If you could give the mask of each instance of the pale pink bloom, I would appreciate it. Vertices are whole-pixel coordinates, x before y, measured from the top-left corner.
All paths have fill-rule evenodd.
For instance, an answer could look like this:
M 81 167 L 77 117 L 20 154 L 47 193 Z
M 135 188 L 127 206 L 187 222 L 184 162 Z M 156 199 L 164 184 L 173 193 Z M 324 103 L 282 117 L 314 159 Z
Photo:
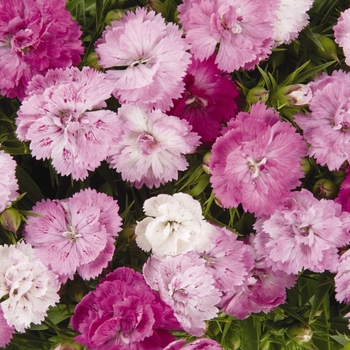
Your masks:
M 153 11 L 147 12 L 146 8 L 137 8 L 135 13 L 129 11 L 118 21 L 113 22 L 104 30 L 102 39 L 96 42 L 96 51 L 100 59 L 98 63 L 104 68 L 117 68 L 116 70 L 108 69 L 107 75 L 114 85 L 114 96 L 123 104 L 136 104 L 141 107 L 149 110 L 153 108 L 166 110 L 173 105 L 171 100 L 179 97 L 184 89 L 183 78 L 190 60 L 190 54 L 186 52 L 188 47 L 177 25 L 173 23 L 166 24 L 161 16 Z
M 58 289 L 59 285 L 56 275 L 46 267 L 42 261 L 37 258 L 38 254 L 30 245 L 23 242 L 8 246 L 9 245 L 0 246 L 0 255 L 1 259 L 0 270 L 0 299 L 6 296 L 0 305 L 8 325 L 15 327 L 17 331 L 22 332 L 29 327 L 31 323 L 40 324 L 44 319 L 47 314 L 47 309 L 59 301 Z
M 121 137 L 121 141 L 114 145 L 110 159 L 111 166 L 121 173 L 123 180 L 129 181 L 137 188 L 141 188 L 144 183 L 148 187 L 158 187 L 162 184 L 178 178 L 178 171 L 182 171 L 187 169 L 188 165 L 185 155 L 195 152 L 197 146 L 200 144 L 198 135 L 191 131 L 191 127 L 188 122 L 173 116 L 168 116 L 159 110 L 146 111 L 134 105 L 123 105 L 118 111 L 118 115 L 123 123 L 123 133 Z
M 194 0 L 184 0 L 182 4 L 178 7 L 180 22 L 186 32 L 186 39 L 191 45 L 191 51 L 195 59 L 202 61 L 209 58 L 215 51 L 219 43 L 218 53 L 215 61 L 220 69 L 227 72 L 231 72 L 240 68 L 245 69 L 252 69 L 258 64 L 260 60 L 267 58 L 271 51 L 273 42 L 274 28 L 274 22 L 276 18 L 275 10 L 278 6 L 279 0 Z
M 190 343 L 185 344 L 187 340 L 183 339 L 177 340 L 171 343 L 166 347 L 162 350 L 220 350 L 222 349 L 220 345 L 215 341 L 211 339 L 207 338 L 202 338 L 190 342 Z
M 177 193 L 172 196 L 166 194 L 162 194 L 148 199 L 144 202 L 144 210 L 147 217 L 138 223 L 135 230 L 137 246 L 146 251 L 152 250 L 152 254 L 161 257 L 167 255 L 175 255 L 194 250 L 202 252 L 207 250 L 216 231 L 216 228 L 204 220 L 200 203 L 191 196 L 184 193 Z
M 307 12 L 311 7 L 313 3 L 313 0 L 281 0 L 276 10 L 275 10 L 277 17 L 274 23 L 274 27 L 275 29 L 273 38 L 275 41 L 275 46 L 283 44 L 288 44 L 298 37 L 299 33 L 302 29 L 308 25 L 309 21 L 309 17 Z
M 336 298 L 339 302 L 343 302 L 350 303 L 350 250 L 348 250 L 342 255 L 341 255 L 335 278 L 335 284 Z
M 85 179 L 88 175 L 88 170 L 93 171 L 110 155 L 112 144 L 118 142 L 121 131 L 121 122 L 114 112 L 103 109 L 106 105 L 105 101 L 110 97 L 113 89 L 109 81 L 105 79 L 105 75 L 89 67 L 85 67 L 80 71 L 74 67 L 63 70 L 50 70 L 45 77 L 37 76 L 30 83 L 28 89 L 29 97 L 24 100 L 16 119 L 18 139 L 25 141 L 30 141 L 30 147 L 33 156 L 39 159 L 52 159 L 52 165 L 60 175 L 72 175 L 74 180 Z
M 15 328 L 13 326 L 9 326 L 4 316 L 2 308 L 0 306 L 0 348 L 6 348 L 6 344 L 7 346 L 10 342 L 12 338 L 12 334 L 15 332 Z
M 205 321 L 216 317 L 218 310 L 216 306 L 220 301 L 221 293 L 214 287 L 214 279 L 207 271 L 205 264 L 205 260 L 200 258 L 196 253 L 191 252 L 185 254 L 174 256 L 166 256 L 162 261 L 154 257 L 149 258 L 147 262 L 143 267 L 143 271 L 145 279 L 152 289 L 159 291 L 160 298 L 174 310 L 175 316 L 185 331 L 194 336 L 202 336 L 205 332 L 206 325 Z
M 94 190 L 86 189 L 77 193 L 70 198 L 63 200 L 48 200 L 37 203 L 31 211 L 39 216 L 29 216 L 23 232 L 26 241 L 32 244 L 41 260 L 59 276 L 60 282 L 64 283 L 68 278 L 72 279 L 76 270 L 84 280 L 94 278 L 101 273 L 113 256 L 115 247 L 113 237 L 117 237 L 120 230 L 121 220 L 118 214 L 119 207 L 117 201 L 103 193 L 99 193 Z
M 22 100 L 25 96 L 25 90 L 30 79 L 37 74 L 45 74 L 49 68 L 63 68 L 78 64 L 81 60 L 80 56 L 84 50 L 80 39 L 81 33 L 78 23 L 71 18 L 71 14 L 65 8 L 66 0 L 0 0 L 0 93 L 11 98 L 16 97 Z
M 284 199 L 289 195 L 291 190 L 301 184 L 299 179 L 304 176 L 300 168 L 301 157 L 305 156 L 307 151 L 306 144 L 290 123 L 282 122 L 279 117 L 272 108 L 268 108 L 263 104 L 257 103 L 252 106 L 250 114 L 243 112 L 238 113 L 237 117 L 229 122 L 224 134 L 216 140 L 212 148 L 212 154 L 209 165 L 211 174 L 211 182 L 215 195 L 219 200 L 223 207 L 237 207 L 241 202 L 244 210 L 260 214 L 270 214 L 283 203 Z
M 345 58 L 345 62 L 349 67 L 350 65 L 350 9 L 348 9 L 343 12 L 341 12 L 340 16 L 338 19 L 337 24 L 333 27 L 334 33 L 335 41 L 339 46 L 343 48 L 343 50 Z
M 191 65 L 188 67 L 187 74 L 184 79 L 185 85 L 185 90 L 180 98 L 173 101 L 175 106 L 169 110 L 168 114 L 177 116 L 182 119 L 186 119 L 193 128 L 193 131 L 197 132 L 205 142 L 212 142 L 219 134 L 223 122 L 227 122 L 230 118 L 236 115 L 237 109 L 237 102 L 239 95 L 236 84 L 231 80 L 229 75 L 223 73 L 219 70 L 214 62 L 216 56 L 212 55 L 207 60 L 201 61 L 193 59 Z
M 338 170 L 346 160 L 350 160 L 350 101 L 349 103 L 350 93 L 348 87 L 350 83 L 350 74 L 342 71 L 334 71 L 332 76 L 322 75 L 313 83 L 308 84 L 313 92 L 313 97 L 310 102 L 309 107 L 312 114 L 298 114 L 294 116 L 294 120 L 303 130 L 303 135 L 305 139 L 310 145 L 308 152 L 308 156 L 313 156 L 318 164 L 323 165 L 327 165 L 330 170 Z
M 18 191 L 18 185 L 17 180 L 15 175 L 16 163 L 12 156 L 8 154 L 1 150 L 0 151 L 0 213 L 4 211 L 7 206 L 10 205 L 11 201 L 15 200 L 18 196 L 17 189 Z
M 290 274 L 297 274 L 305 268 L 315 272 L 322 272 L 326 270 L 336 271 L 338 263 L 338 248 L 350 243 L 350 217 L 347 212 L 342 212 L 342 206 L 332 200 L 322 199 L 318 200 L 308 191 L 303 189 L 299 192 L 294 192 L 286 199 L 284 207 L 276 210 L 270 217 L 258 219 L 254 226 L 257 232 L 256 238 L 254 242 L 258 253 L 267 258 L 267 262 L 273 270 L 281 270 Z

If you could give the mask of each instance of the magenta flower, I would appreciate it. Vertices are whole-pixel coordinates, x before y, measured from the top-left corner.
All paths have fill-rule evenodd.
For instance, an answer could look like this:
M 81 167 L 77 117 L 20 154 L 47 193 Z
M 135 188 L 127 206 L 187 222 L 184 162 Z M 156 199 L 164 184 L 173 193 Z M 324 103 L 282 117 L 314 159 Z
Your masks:
M 103 193 L 99 193 L 94 190 L 86 189 L 77 193 L 70 198 L 63 200 L 48 200 L 37 203 L 32 210 L 37 216 L 29 216 L 24 229 L 24 236 L 26 241 L 35 247 L 38 257 L 59 276 L 60 282 L 64 283 L 68 278 L 72 279 L 76 270 L 84 280 L 97 277 L 112 259 L 115 247 L 113 237 L 116 237 L 121 229 L 121 219 L 118 214 L 119 207 L 116 201 Z
M 143 271 L 145 279 L 152 289 L 159 291 L 160 298 L 174 310 L 175 316 L 185 331 L 194 336 L 203 336 L 206 326 L 205 321 L 216 317 L 218 310 L 216 306 L 220 301 L 221 294 L 219 290 L 215 288 L 213 278 L 207 271 L 205 264 L 205 260 L 200 258 L 196 253 L 192 252 L 175 256 L 167 256 L 161 260 L 154 257 L 149 258 L 147 262 L 143 267 Z
M 124 68 L 115 70 L 107 69 L 107 75 L 114 84 L 114 96 L 119 99 L 121 104 L 136 104 L 141 107 L 149 110 L 153 108 L 165 110 L 172 106 L 172 99 L 179 98 L 184 89 L 183 77 L 190 62 L 190 54 L 186 52 L 188 47 L 177 25 L 170 23 L 166 24 L 160 14 L 156 15 L 154 11 L 147 12 L 146 8 L 137 8 L 135 13 L 129 11 L 118 21 L 112 22 L 111 26 L 107 27 L 103 34 L 103 38 L 96 42 L 96 53 L 100 56 L 99 64 L 105 68 Z
M 348 212 L 350 212 L 350 176 L 349 165 L 346 170 L 346 174 L 345 178 L 341 184 L 341 186 L 337 197 L 335 200 L 336 203 L 340 203 L 342 206 L 342 210 Z
M 176 339 L 167 331 L 182 329 L 175 318 L 173 312 L 145 282 L 142 275 L 129 268 L 122 267 L 117 269 L 99 282 L 95 290 L 86 295 L 76 307 L 71 320 L 72 328 L 80 333 L 74 340 L 86 346 L 91 350 L 113 350 L 117 349 L 124 350 L 160 350 Z
M 207 338 L 201 338 L 186 344 L 185 345 L 186 341 L 185 339 L 181 339 L 173 342 L 168 345 L 168 346 L 163 349 L 165 350 L 220 350 L 222 349 L 220 345 L 215 341 L 211 339 Z
M 9 326 L 5 318 L 1 307 L 0 308 L 0 348 L 6 348 L 6 344 L 7 346 L 10 342 L 12 338 L 12 334 L 15 332 L 15 328 L 13 326 Z
M 295 121 L 303 130 L 304 137 L 309 144 L 308 155 L 313 156 L 318 164 L 327 165 L 330 170 L 338 170 L 346 160 L 350 160 L 350 114 L 347 112 L 350 108 L 350 93 L 348 87 L 350 80 L 350 74 L 342 71 L 334 71 L 331 77 L 323 74 L 313 83 L 309 84 L 313 92 L 313 98 L 311 99 L 309 107 L 311 111 L 310 115 L 299 114 L 294 116 Z
M 275 10 L 278 6 L 279 0 L 271 0 L 267 1 L 259 0 L 184 0 L 182 4 L 178 7 L 180 22 L 186 32 L 186 39 L 191 45 L 191 51 L 195 59 L 202 61 L 209 58 L 215 51 L 218 44 L 219 44 L 218 54 L 215 60 L 219 69 L 227 72 L 231 72 L 240 68 L 247 69 L 251 69 L 270 54 L 273 42 L 274 27 L 274 22 L 276 17 Z
M 345 62 L 349 67 L 350 65 L 350 45 L 349 41 L 350 31 L 350 9 L 348 9 L 343 12 L 341 12 L 340 16 L 338 19 L 337 24 L 333 27 L 334 33 L 335 41 L 339 46 L 343 48 L 343 50 L 345 57 Z
M 212 142 L 219 134 L 223 122 L 227 122 L 230 118 L 236 115 L 237 107 L 236 102 L 239 96 L 236 84 L 230 80 L 230 76 L 222 73 L 214 63 L 215 54 L 202 62 L 193 58 L 191 65 L 188 67 L 187 74 L 184 79 L 185 85 L 185 91 L 179 99 L 173 101 L 175 106 L 169 110 L 168 114 L 177 116 L 182 119 L 186 119 L 193 128 L 193 131 L 197 132 L 205 142 Z
M 304 189 L 300 192 L 293 192 L 285 202 L 284 207 L 276 210 L 274 214 L 267 218 L 261 218 L 256 222 L 254 227 L 257 232 L 255 244 L 258 253 L 267 258 L 267 262 L 273 270 L 281 270 L 290 274 L 297 274 L 305 268 L 315 272 L 322 272 L 326 270 L 336 271 L 338 263 L 338 248 L 350 243 L 350 218 L 347 212 L 342 212 L 341 205 L 331 200 L 322 199 L 318 201 L 308 190 Z
M 63 70 L 50 70 L 45 77 L 37 76 L 30 83 L 28 89 L 29 96 L 24 101 L 19 110 L 16 121 L 18 139 L 25 141 L 31 141 L 30 146 L 33 156 L 39 159 L 52 159 L 52 164 L 60 175 L 72 175 L 74 180 L 85 179 L 88 175 L 88 170 L 93 171 L 110 155 L 112 144 L 118 142 L 121 131 L 121 122 L 113 111 L 101 109 L 106 107 L 105 100 L 110 97 L 113 88 L 109 81 L 105 79 L 105 75 L 89 67 L 85 67 L 80 71 L 74 67 Z
M 15 200 L 18 196 L 17 192 L 18 188 L 17 180 L 15 175 L 16 163 L 12 156 L 8 154 L 1 150 L 0 151 L 0 213 L 4 211 L 6 207 L 10 205 L 11 201 Z
M 121 137 L 121 141 L 113 146 L 113 154 L 110 158 L 111 166 L 121 173 L 123 180 L 130 181 L 137 188 L 141 188 L 144 183 L 148 187 L 157 187 L 167 182 L 178 178 L 178 171 L 182 171 L 187 169 L 188 165 L 185 155 L 194 152 L 199 144 L 199 136 L 195 133 L 191 131 L 191 126 L 185 121 L 173 116 L 168 116 L 159 110 L 145 111 L 134 105 L 123 105 L 118 111 L 118 116 L 123 122 L 123 127 L 124 132 Z
M 304 176 L 300 168 L 300 160 L 307 152 L 306 146 L 301 137 L 289 123 L 281 122 L 279 117 L 272 108 L 268 108 L 263 104 L 258 103 L 252 106 L 250 114 L 243 112 L 238 113 L 237 118 L 230 121 L 224 135 L 218 138 L 212 148 L 212 154 L 210 161 L 211 183 L 216 196 L 224 207 L 237 207 L 241 202 L 244 210 L 260 214 L 272 214 L 276 208 L 282 205 L 283 201 L 289 194 L 291 190 L 300 184 L 299 178 Z
M 10 98 L 17 97 L 21 100 L 25 97 L 25 90 L 30 79 L 37 74 L 45 74 L 48 69 L 68 67 L 79 63 L 84 49 L 80 40 L 81 32 L 77 22 L 73 21 L 69 12 L 65 8 L 66 0 L 42 0 L 38 1 L 30 0 L 0 0 L 0 93 Z

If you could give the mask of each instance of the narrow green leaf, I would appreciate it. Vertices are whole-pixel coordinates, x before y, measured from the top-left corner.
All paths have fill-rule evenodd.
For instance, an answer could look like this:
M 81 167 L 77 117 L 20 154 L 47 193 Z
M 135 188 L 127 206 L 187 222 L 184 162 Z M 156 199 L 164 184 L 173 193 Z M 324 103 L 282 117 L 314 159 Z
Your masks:
M 272 84 L 269 77 L 268 76 L 265 72 L 266 71 L 262 70 L 258 65 L 257 67 L 263 78 L 265 82 L 266 86 L 269 91 L 272 91 Z
M 242 330 L 243 334 L 244 345 L 244 349 L 248 350 L 253 349 L 259 349 L 260 333 L 260 321 L 255 317 L 251 316 L 241 321 Z
M 194 197 L 200 195 L 198 194 L 202 193 L 209 183 L 209 178 L 211 177 L 207 174 L 203 174 L 198 178 L 198 182 L 197 185 L 190 190 L 187 191 L 187 193 Z
M 96 30 L 98 31 L 100 30 L 100 26 L 102 21 L 103 5 L 103 1 L 101 0 L 97 0 L 95 1 L 96 7 Z M 103 22 L 102 25 L 103 27 Z
M 334 61 L 330 61 L 318 66 L 307 70 L 299 75 L 294 81 L 295 84 L 305 82 L 307 79 L 312 77 L 313 75 L 322 71 L 328 67 L 337 62 L 333 60 Z
M 67 10 L 71 12 L 72 12 L 72 10 L 76 8 L 76 7 L 80 5 L 85 1 L 83 0 L 69 0 L 66 5 Z

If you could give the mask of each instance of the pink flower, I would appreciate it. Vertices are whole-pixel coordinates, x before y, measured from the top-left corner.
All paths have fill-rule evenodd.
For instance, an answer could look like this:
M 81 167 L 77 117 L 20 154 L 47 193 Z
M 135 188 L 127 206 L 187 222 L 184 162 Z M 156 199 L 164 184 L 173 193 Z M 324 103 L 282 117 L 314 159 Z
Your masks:
M 118 141 L 121 130 L 121 122 L 113 111 L 101 109 L 106 107 L 105 100 L 110 97 L 113 88 L 103 73 L 98 72 L 87 66 L 81 71 L 74 67 L 63 70 L 50 70 L 45 77 L 37 76 L 30 83 L 28 89 L 29 97 L 25 99 L 19 110 L 16 121 L 18 139 L 25 141 L 31 141 L 30 146 L 33 156 L 39 159 L 52 159 L 52 164 L 60 175 L 72 175 L 74 180 L 85 179 L 88 175 L 88 170 L 93 171 L 110 155 L 112 144 Z
M 6 344 L 7 346 L 10 342 L 12 338 L 12 334 L 16 331 L 15 330 L 13 326 L 9 326 L 5 318 L 1 307 L 0 308 L 0 348 L 6 348 Z
M 341 12 L 340 16 L 338 19 L 337 24 L 333 27 L 334 33 L 335 41 L 339 46 L 343 48 L 343 50 L 345 57 L 345 62 L 349 67 L 350 65 L 350 46 L 349 42 L 350 34 L 350 9 L 348 9 L 343 12 Z
M 123 267 L 117 269 L 99 282 L 95 290 L 86 295 L 76 307 L 71 320 L 72 328 L 80 333 L 74 340 L 86 346 L 91 350 L 113 350 L 117 349 L 124 350 L 160 350 L 176 339 L 167 330 L 180 330 L 181 327 L 175 318 L 172 310 L 159 297 L 157 293 L 151 290 L 145 282 L 142 275 L 129 268 Z
M 65 9 L 66 1 L 62 0 L 25 0 L 0 0 L 0 93 L 11 98 L 18 97 L 21 101 L 25 96 L 25 90 L 30 79 L 37 74 L 45 74 L 49 68 L 63 68 L 79 64 L 83 50 L 82 43 L 79 39 L 81 32 L 77 22 L 73 21 L 69 12 Z
M 197 132 L 205 142 L 211 142 L 218 136 L 222 127 L 222 123 L 227 121 L 236 114 L 237 108 L 236 102 L 239 94 L 235 83 L 230 80 L 230 76 L 220 72 L 214 62 L 215 56 L 213 55 L 203 62 L 193 59 L 191 65 L 188 67 L 187 74 L 184 79 L 185 85 L 185 90 L 180 99 L 174 100 L 174 107 L 169 110 L 168 114 L 177 116 L 182 119 L 186 119 L 193 128 L 193 131 Z
M 18 196 L 17 192 L 18 188 L 17 180 L 15 175 L 16 163 L 12 156 L 3 152 L 5 151 L 0 150 L 0 213 L 4 211 L 7 206 L 10 205 L 11 201 L 15 200 Z
M 241 202 L 244 210 L 260 214 L 272 214 L 276 208 L 282 205 L 283 201 L 289 194 L 291 190 L 300 184 L 299 178 L 304 177 L 300 167 L 300 160 L 306 153 L 306 146 L 301 137 L 289 123 L 281 122 L 279 117 L 272 108 L 268 108 L 263 104 L 258 103 L 252 106 L 250 114 L 243 112 L 238 113 L 237 118 L 230 121 L 224 135 L 218 138 L 212 148 L 212 154 L 210 161 L 211 183 L 216 196 L 224 207 L 237 207 Z
M 185 339 L 181 339 L 173 342 L 168 345 L 168 346 L 163 349 L 165 350 L 220 350 L 222 349 L 220 345 L 215 341 L 211 339 L 207 338 L 201 338 L 186 344 L 185 345 L 186 341 Z
M 160 14 L 156 15 L 154 11 L 147 12 L 146 8 L 137 8 L 135 13 L 129 11 L 118 21 L 112 22 L 111 26 L 107 27 L 103 34 L 103 38 L 97 41 L 95 51 L 100 56 L 99 64 L 105 68 L 117 67 L 117 70 L 107 70 L 107 75 L 114 84 L 114 96 L 119 99 L 121 104 L 127 103 L 134 104 L 149 110 L 153 108 L 166 110 L 173 105 L 171 100 L 180 97 L 184 87 L 183 78 L 190 60 L 190 55 L 186 51 L 188 47 L 177 25 L 170 23 L 166 24 Z
M 350 212 L 350 176 L 349 165 L 346 170 L 346 175 L 342 183 L 341 184 L 340 190 L 338 194 L 338 196 L 335 200 L 336 203 L 340 203 L 342 206 L 342 210 L 348 212 Z
M 182 4 L 178 7 L 180 22 L 186 32 L 186 39 L 191 45 L 191 51 L 195 59 L 202 61 L 209 58 L 215 51 L 219 43 L 218 53 L 215 62 L 221 70 L 231 72 L 240 68 L 247 69 L 251 69 L 270 54 L 273 42 L 274 25 L 274 21 L 276 17 L 275 10 L 278 6 L 279 0 L 271 0 L 267 1 L 259 0 L 184 0 Z
M 335 278 L 335 284 L 336 298 L 339 302 L 343 302 L 350 303 L 350 287 L 349 289 L 350 281 L 350 250 L 348 250 L 342 255 L 341 255 L 339 264 L 337 268 L 337 272 Z
M 330 170 L 338 170 L 346 160 L 350 160 L 350 115 L 348 111 L 350 107 L 350 93 L 348 87 L 350 80 L 350 74 L 342 71 L 334 71 L 331 76 L 321 75 L 314 83 L 310 83 L 310 87 L 314 94 L 309 106 L 311 113 L 310 115 L 299 114 L 294 116 L 295 121 L 303 130 L 304 137 L 309 144 L 308 155 L 315 157 L 317 163 L 323 165 L 327 165 Z
M 260 218 L 255 224 L 256 234 L 255 246 L 259 254 L 267 257 L 269 266 L 274 270 L 281 270 L 290 274 L 297 274 L 305 268 L 315 272 L 322 272 L 326 270 L 335 271 L 338 264 L 338 248 L 350 243 L 350 218 L 347 212 L 342 212 L 341 205 L 331 200 L 318 200 L 306 189 L 299 192 L 293 192 L 285 202 L 284 208 L 276 210 L 274 214 L 267 218 Z
M 162 261 L 154 257 L 149 258 L 147 262 L 143 267 L 143 271 L 145 279 L 152 289 L 159 291 L 160 298 L 173 309 L 176 317 L 185 331 L 194 336 L 203 336 L 206 326 L 204 321 L 214 318 L 217 314 L 218 310 L 216 306 L 220 301 L 221 293 L 214 287 L 214 279 L 207 271 L 205 264 L 205 260 L 200 258 L 197 254 L 191 252 L 185 254 L 174 256 L 166 256 Z
M 123 122 L 123 128 L 124 132 L 119 143 L 114 146 L 112 157 L 110 159 L 111 166 L 121 173 L 123 180 L 127 180 L 134 184 L 136 188 L 141 188 L 144 183 L 148 187 L 157 187 L 167 182 L 178 178 L 178 171 L 182 171 L 187 169 L 188 165 L 185 155 L 194 152 L 197 146 L 200 144 L 198 135 L 191 131 L 191 127 L 185 120 L 181 120 L 173 116 L 168 116 L 159 110 L 145 111 L 134 105 L 123 105 L 118 111 L 118 116 Z
M 97 277 L 113 257 L 115 247 L 113 237 L 117 237 L 120 230 L 121 220 L 118 214 L 119 208 L 117 202 L 103 193 L 99 193 L 94 190 L 86 189 L 65 200 L 48 200 L 37 203 L 32 210 L 37 216 L 30 216 L 24 228 L 24 234 L 25 240 L 33 245 L 40 259 L 58 275 L 62 284 L 69 278 L 73 279 L 73 274 L 77 271 L 84 280 Z

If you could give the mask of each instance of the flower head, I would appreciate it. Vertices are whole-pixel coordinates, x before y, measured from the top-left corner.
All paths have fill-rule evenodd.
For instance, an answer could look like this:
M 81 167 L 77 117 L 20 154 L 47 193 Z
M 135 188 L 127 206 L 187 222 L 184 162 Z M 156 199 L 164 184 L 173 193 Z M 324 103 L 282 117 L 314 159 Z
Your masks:
M 12 338 L 12 334 L 15 332 L 15 328 L 13 326 L 9 326 L 5 318 L 4 319 L 4 314 L 2 309 L 0 306 L 0 348 L 6 348 L 6 344 L 7 346 L 10 342 Z
M 65 8 L 66 0 L 41 0 L 37 1 L 31 0 L 0 0 L 0 93 L 11 98 L 16 97 L 22 100 L 25 96 L 25 90 L 30 79 L 37 74 L 45 74 L 48 69 L 68 67 L 79 63 L 83 48 L 82 43 L 79 39 L 81 32 L 77 22 L 73 21 L 70 14 Z
M 37 76 L 30 83 L 28 89 L 29 97 L 25 99 L 20 109 L 16 120 L 18 137 L 20 140 L 31 141 L 30 146 L 33 156 L 39 159 L 52 159 L 52 164 L 60 175 L 71 175 L 75 180 L 87 178 L 89 170 L 93 170 L 99 166 L 101 161 L 106 159 L 110 154 L 112 144 L 118 141 L 121 130 L 121 123 L 114 112 L 102 109 L 106 105 L 105 100 L 110 97 L 113 88 L 110 83 L 105 79 L 105 75 L 89 67 L 85 67 L 80 71 L 74 67 L 64 70 L 50 70 L 45 77 Z
M 116 144 L 112 150 L 113 154 L 110 158 L 110 162 L 113 168 L 122 173 L 122 178 L 134 184 L 136 188 L 141 188 L 144 183 L 148 187 L 157 187 L 167 182 L 178 178 L 178 171 L 182 171 L 187 169 L 188 165 L 185 155 L 194 152 L 197 146 L 200 144 L 198 135 L 191 131 L 191 127 L 185 120 L 181 120 L 173 116 L 168 116 L 159 110 L 145 111 L 134 105 L 123 105 L 118 111 L 118 116 L 123 122 L 123 133 L 121 137 L 121 141 Z
M 215 341 L 211 339 L 207 338 L 200 338 L 202 339 L 198 339 L 186 344 L 186 340 L 184 339 L 177 340 L 169 344 L 164 350 L 220 350 L 222 349 L 220 345 Z
M 349 67 L 350 65 L 350 46 L 349 42 L 350 32 L 350 9 L 348 9 L 341 13 L 341 14 L 339 18 L 338 19 L 337 24 L 333 27 L 334 33 L 335 41 L 339 46 L 343 48 L 343 50 L 345 57 L 345 62 Z
M 107 69 L 107 75 L 114 85 L 114 95 L 123 104 L 136 104 L 141 107 L 149 110 L 153 108 L 167 110 L 172 104 L 172 99 L 180 97 L 184 87 L 183 78 L 190 60 L 190 56 L 186 51 L 188 47 L 177 25 L 170 23 L 166 24 L 160 14 L 156 15 L 154 11 L 147 12 L 146 8 L 137 8 L 135 13 L 129 11 L 118 21 L 113 22 L 104 32 L 102 38 L 96 42 L 96 53 L 100 56 L 99 64 L 105 68 L 124 68 L 115 70 Z
M 86 295 L 76 307 L 72 319 L 71 317 L 72 328 L 80 333 L 75 340 L 93 350 L 112 350 L 116 349 L 125 350 L 163 350 L 165 346 L 176 339 L 167 330 L 180 330 L 181 327 L 174 317 L 173 311 L 159 297 L 157 293 L 151 290 L 144 280 L 142 275 L 129 268 L 122 267 L 109 274 L 99 282 L 95 290 Z
M 349 286 L 350 280 L 350 250 L 347 250 L 340 258 L 339 264 L 337 268 L 337 272 L 334 281 L 335 281 L 336 293 L 336 299 L 340 302 L 344 302 L 349 303 L 350 301 L 350 290 Z
M 35 250 L 28 244 L 21 242 L 16 245 L 9 245 L 0 246 L 0 255 L 1 259 L 0 270 L 0 299 L 4 298 L 0 305 L 8 325 L 15 327 L 17 331 L 22 332 L 29 327 L 31 323 L 40 324 L 44 319 L 48 308 L 60 300 L 57 293 L 59 286 L 56 275 L 45 266 L 42 261 L 37 258 Z

